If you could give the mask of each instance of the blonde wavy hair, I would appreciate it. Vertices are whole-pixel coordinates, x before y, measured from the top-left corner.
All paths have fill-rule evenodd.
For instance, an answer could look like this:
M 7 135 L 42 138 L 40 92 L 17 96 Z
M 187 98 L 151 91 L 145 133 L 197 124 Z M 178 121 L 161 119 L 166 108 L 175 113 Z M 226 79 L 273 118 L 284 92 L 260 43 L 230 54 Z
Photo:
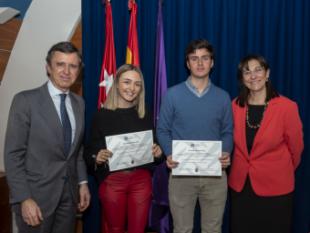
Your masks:
M 134 104 L 138 113 L 139 117 L 140 118 L 144 118 L 145 114 L 145 88 L 143 75 L 139 67 L 135 66 L 131 64 L 124 64 L 118 68 L 117 73 L 116 71 L 116 76 L 110 89 L 103 107 L 107 108 L 105 109 L 115 110 L 118 108 L 118 104 L 119 92 L 117 86 L 118 88 L 119 81 L 122 74 L 128 71 L 134 71 L 138 73 L 141 79 L 141 88 L 140 92 L 134 101 Z

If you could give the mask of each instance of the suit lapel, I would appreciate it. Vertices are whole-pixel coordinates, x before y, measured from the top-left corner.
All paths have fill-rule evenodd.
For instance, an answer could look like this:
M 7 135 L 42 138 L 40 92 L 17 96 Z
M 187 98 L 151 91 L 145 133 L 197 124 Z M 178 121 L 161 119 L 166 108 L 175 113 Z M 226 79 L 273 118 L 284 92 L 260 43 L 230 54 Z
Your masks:
M 68 157 L 71 156 L 73 151 L 74 151 L 79 140 L 80 135 L 82 130 L 83 122 L 83 113 L 78 102 L 78 101 L 75 96 L 70 93 L 70 98 L 73 111 L 74 115 L 76 128 L 74 137 L 74 141 L 72 143 L 69 155 L 68 156 Z
M 59 143 L 60 147 L 64 153 L 64 141 L 61 121 L 56 110 L 54 103 L 48 91 L 47 83 L 40 88 L 41 96 L 39 102 L 38 111 L 41 115 L 52 133 Z M 76 128 L 74 137 L 68 157 L 69 158 L 72 154 L 76 148 L 78 142 L 83 129 L 83 112 L 77 99 L 74 95 L 70 93 L 70 98 L 74 116 Z M 62 155 L 65 156 L 65 154 Z
M 241 112 L 240 113 L 240 122 L 237 122 L 240 124 L 241 132 L 241 142 L 243 142 L 242 145 L 242 149 L 244 153 L 242 154 L 246 155 L 245 159 L 249 160 L 249 153 L 247 147 L 246 130 L 246 114 L 247 106 L 243 107 L 239 107 Z
M 48 91 L 47 84 L 46 84 L 41 87 L 40 92 L 41 90 L 41 97 L 39 101 L 40 103 L 38 106 L 39 110 L 38 112 L 40 113 L 46 123 L 46 125 L 50 128 L 50 132 L 52 132 L 59 143 L 63 151 L 64 151 L 64 142 L 63 144 L 64 139 L 63 138 L 62 125 L 58 115 L 53 101 Z

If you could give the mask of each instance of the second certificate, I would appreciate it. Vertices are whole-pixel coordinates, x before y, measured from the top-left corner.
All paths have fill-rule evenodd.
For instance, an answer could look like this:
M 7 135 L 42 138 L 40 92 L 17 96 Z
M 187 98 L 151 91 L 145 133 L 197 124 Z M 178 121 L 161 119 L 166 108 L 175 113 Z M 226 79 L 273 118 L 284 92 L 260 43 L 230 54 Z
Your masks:
M 145 164 L 153 162 L 154 160 L 152 153 L 153 135 L 151 130 L 146 130 L 148 131 L 143 131 L 139 132 L 123 134 L 111 136 L 106 136 L 106 141 L 107 149 L 111 151 L 113 154 L 109 161 L 109 165 L 110 171 L 120 170 L 135 167 Z
M 178 166 L 172 170 L 172 175 L 187 176 L 222 176 L 222 171 L 221 164 L 219 158 L 222 152 L 222 141 L 195 141 L 177 140 L 173 140 L 172 155 L 173 160 L 179 162 Z

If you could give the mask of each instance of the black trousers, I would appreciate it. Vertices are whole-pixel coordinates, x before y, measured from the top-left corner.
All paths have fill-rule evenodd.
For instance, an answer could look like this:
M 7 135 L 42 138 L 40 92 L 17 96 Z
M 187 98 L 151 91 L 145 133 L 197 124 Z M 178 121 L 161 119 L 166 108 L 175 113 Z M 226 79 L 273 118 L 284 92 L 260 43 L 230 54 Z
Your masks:
M 250 180 L 248 178 L 243 190 L 240 192 L 236 192 L 230 189 L 231 211 L 230 215 L 231 229 L 231 233 L 290 233 L 291 231 L 293 196 L 293 192 L 285 195 L 269 197 L 262 197 L 255 194 L 251 186 Z

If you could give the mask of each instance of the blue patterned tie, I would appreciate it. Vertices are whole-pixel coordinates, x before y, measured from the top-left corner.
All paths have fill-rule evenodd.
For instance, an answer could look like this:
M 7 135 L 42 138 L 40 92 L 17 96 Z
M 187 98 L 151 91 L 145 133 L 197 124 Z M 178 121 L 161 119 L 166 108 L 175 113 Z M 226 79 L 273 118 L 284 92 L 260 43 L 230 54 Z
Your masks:
M 62 124 L 63 128 L 64 142 L 65 155 L 68 156 L 70 150 L 72 137 L 72 130 L 69 118 L 66 107 L 65 102 L 65 101 L 67 94 L 60 94 L 61 101 L 60 106 L 60 111 Z

